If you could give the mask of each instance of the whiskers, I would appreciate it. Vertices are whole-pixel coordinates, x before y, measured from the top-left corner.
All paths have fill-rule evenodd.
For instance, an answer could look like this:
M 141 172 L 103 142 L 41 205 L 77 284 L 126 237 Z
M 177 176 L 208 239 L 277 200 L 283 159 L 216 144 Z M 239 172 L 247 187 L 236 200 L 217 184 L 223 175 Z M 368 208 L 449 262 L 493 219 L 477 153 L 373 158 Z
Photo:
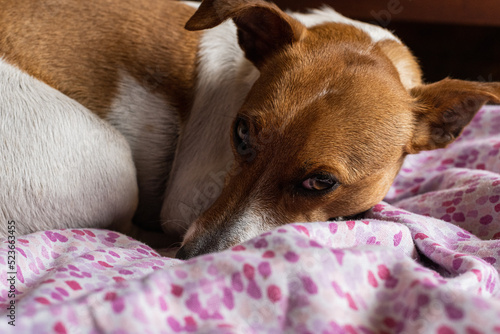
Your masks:
M 183 237 L 187 231 L 189 226 L 186 226 L 186 222 L 178 219 L 168 219 L 170 220 L 165 220 L 160 222 L 161 226 L 170 226 L 165 229 L 166 230 L 172 230 L 171 226 L 175 226 L 174 231 L 175 229 L 175 234 L 178 234 L 176 238 L 172 240 L 172 242 L 168 244 L 167 248 L 180 248 L 182 244 L 182 241 Z
M 169 248 L 180 248 L 182 246 L 182 242 L 180 240 L 179 242 L 175 242 L 170 245 L 169 244 Z
M 179 233 L 179 234 L 184 235 L 188 229 L 190 225 L 186 226 L 187 225 L 185 221 L 178 219 L 167 219 L 169 220 L 164 220 L 160 222 L 160 226 L 161 224 L 162 228 L 165 227 L 170 226 L 174 226 L 176 227 L 175 230 L 180 232 Z M 167 230 L 169 229 L 171 228 L 167 228 Z

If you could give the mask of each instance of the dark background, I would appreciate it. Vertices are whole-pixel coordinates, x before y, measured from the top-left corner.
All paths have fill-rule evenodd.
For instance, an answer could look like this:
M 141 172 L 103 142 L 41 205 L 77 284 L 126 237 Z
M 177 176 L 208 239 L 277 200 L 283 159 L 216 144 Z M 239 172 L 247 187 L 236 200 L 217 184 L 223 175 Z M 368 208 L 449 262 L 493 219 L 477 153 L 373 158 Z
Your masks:
M 419 60 L 424 73 L 424 79 L 428 82 L 436 81 L 448 76 L 455 78 L 479 81 L 500 81 L 500 0 L 353 0 L 349 1 L 341 0 L 275 0 L 274 2 L 284 9 L 300 10 L 319 7 L 323 4 L 328 4 L 339 12 L 349 17 L 381 25 L 395 33 L 413 52 Z

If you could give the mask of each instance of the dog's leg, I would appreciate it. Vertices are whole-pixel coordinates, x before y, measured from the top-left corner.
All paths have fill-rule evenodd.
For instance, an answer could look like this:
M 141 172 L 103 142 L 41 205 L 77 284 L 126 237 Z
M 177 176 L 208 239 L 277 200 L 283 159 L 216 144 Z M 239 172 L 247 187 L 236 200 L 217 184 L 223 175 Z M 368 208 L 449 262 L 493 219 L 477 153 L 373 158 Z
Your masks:
M 128 144 L 118 132 L 81 105 L 61 93 L 24 73 L 0 59 L 0 237 L 6 235 L 8 221 L 16 221 L 16 234 L 21 235 L 37 231 L 58 228 L 103 227 L 130 222 L 137 205 L 137 189 L 135 169 Z

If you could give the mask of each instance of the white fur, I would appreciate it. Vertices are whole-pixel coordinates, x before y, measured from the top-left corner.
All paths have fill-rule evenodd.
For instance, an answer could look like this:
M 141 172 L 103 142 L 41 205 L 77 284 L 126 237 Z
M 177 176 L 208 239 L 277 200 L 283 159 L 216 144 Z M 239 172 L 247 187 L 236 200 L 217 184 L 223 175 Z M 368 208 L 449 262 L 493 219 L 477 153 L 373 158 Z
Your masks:
M 333 9 L 327 6 L 321 7 L 323 8 L 311 10 L 308 14 L 296 13 L 288 13 L 292 16 L 308 27 L 330 22 L 340 23 L 350 25 L 359 29 L 366 33 L 370 36 L 373 43 L 376 43 L 385 40 L 392 40 L 402 44 L 400 40 L 388 30 L 378 26 L 362 22 L 348 18 L 340 14 Z M 408 89 L 415 87 L 417 85 L 421 84 L 420 75 L 415 73 L 412 68 L 413 66 L 413 60 L 407 58 L 398 60 L 394 65 L 398 71 L 403 85 Z
M 246 95 L 259 75 L 258 71 L 245 57 L 238 44 L 235 24 L 231 21 L 227 21 L 222 24 L 204 32 L 199 49 L 199 69 L 196 96 L 190 118 L 180 135 L 176 154 L 166 191 L 161 214 L 163 229 L 167 233 L 171 231 L 184 232 L 194 220 L 210 206 L 220 194 L 223 184 L 220 179 L 224 177 L 212 177 L 208 176 L 228 173 L 233 157 L 230 144 L 231 124 Z M 328 7 L 305 14 L 294 13 L 292 15 L 308 27 L 327 22 L 338 22 L 352 25 L 368 33 L 374 42 L 386 39 L 400 41 L 385 29 L 349 19 L 339 14 Z M 255 235 L 256 231 L 243 234 Z
M 306 14 L 300 13 L 288 13 L 293 17 L 297 19 L 307 27 L 311 27 L 317 25 L 330 22 L 340 23 L 353 26 L 363 31 L 369 35 L 374 43 L 388 39 L 400 42 L 400 40 L 389 31 L 381 27 L 351 19 L 340 14 L 333 9 L 327 6 L 324 6 L 320 9 L 315 9 Z
M 187 5 L 196 9 L 200 6 L 201 2 L 191 1 L 183 1 L 181 2 Z
M 269 215 L 263 210 L 257 206 L 255 201 L 250 201 L 250 206 L 243 211 L 243 213 L 234 224 L 234 230 L 231 231 L 231 240 L 235 240 L 239 243 L 249 240 L 271 229 L 275 226 L 272 218 L 273 214 Z
M 249 90 L 259 75 L 258 71 L 245 57 L 237 42 L 236 28 L 231 20 L 203 33 L 199 50 L 199 69 L 196 95 L 190 117 L 179 138 L 178 147 L 167 189 L 161 215 L 163 222 L 163 229 L 167 232 L 172 229 L 183 232 L 197 216 L 210 206 L 220 193 L 223 186 L 210 175 L 219 175 L 228 171 L 233 157 L 230 145 L 230 133 L 231 125 Z
M 187 243 L 193 243 L 197 246 L 193 249 L 188 248 L 190 252 L 197 251 L 200 245 L 204 245 L 214 251 L 220 251 L 228 247 L 228 241 L 232 244 L 237 244 L 251 239 L 271 229 L 276 226 L 273 215 L 266 213 L 254 199 L 250 199 L 248 207 L 244 208 L 234 221 L 232 221 L 229 229 L 225 228 L 224 222 L 219 222 L 218 226 L 219 230 L 214 230 L 207 234 L 196 235 L 199 228 L 198 223 L 194 222 L 189 228 L 184 236 L 183 245 Z M 210 240 L 214 235 L 218 237 L 220 242 L 215 244 Z
M 16 220 L 16 234 L 21 235 L 40 230 L 71 227 L 103 227 L 107 224 L 129 221 L 135 209 L 137 197 L 135 170 L 128 144 L 118 132 L 81 105 L 54 89 L 24 73 L 0 59 L 0 227 L 0 236 L 6 236 L 7 220 Z
M 179 119 L 176 111 L 161 95 L 150 92 L 142 84 L 126 73 L 121 72 L 117 96 L 114 100 L 110 112 L 106 118 L 117 129 L 124 135 L 130 145 L 137 170 L 137 176 L 140 198 L 140 209 L 138 220 L 143 221 L 149 219 L 149 214 L 157 219 L 161 206 L 161 202 L 169 172 L 171 168 L 176 148 L 177 137 L 179 133 Z

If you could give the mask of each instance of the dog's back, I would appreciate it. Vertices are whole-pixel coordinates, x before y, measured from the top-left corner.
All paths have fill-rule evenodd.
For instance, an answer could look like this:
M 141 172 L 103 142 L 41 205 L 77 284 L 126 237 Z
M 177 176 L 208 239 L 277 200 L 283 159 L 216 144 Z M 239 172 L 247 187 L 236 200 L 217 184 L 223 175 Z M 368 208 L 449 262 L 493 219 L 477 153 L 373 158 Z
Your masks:
M 192 104 L 195 87 L 196 53 L 199 33 L 188 32 L 181 28 L 196 9 L 176 1 L 134 0 L 82 1 L 65 0 L 29 1 L 1 0 L 0 5 L 0 53 L 6 60 L 77 101 L 110 123 L 123 134 L 129 143 L 137 169 L 140 198 L 136 220 L 146 225 L 159 226 L 159 218 L 165 186 L 174 156 L 179 128 L 185 120 Z
M 5 224 L 11 220 L 16 220 L 16 234 L 21 235 L 44 229 L 75 227 L 105 227 L 114 222 L 118 224 L 130 221 L 137 204 L 137 188 L 134 167 L 129 146 L 123 137 L 114 129 L 81 105 L 54 89 L 24 73 L 0 58 L 0 223 Z M 0 236 L 4 236 L 8 230 L 1 228 Z

